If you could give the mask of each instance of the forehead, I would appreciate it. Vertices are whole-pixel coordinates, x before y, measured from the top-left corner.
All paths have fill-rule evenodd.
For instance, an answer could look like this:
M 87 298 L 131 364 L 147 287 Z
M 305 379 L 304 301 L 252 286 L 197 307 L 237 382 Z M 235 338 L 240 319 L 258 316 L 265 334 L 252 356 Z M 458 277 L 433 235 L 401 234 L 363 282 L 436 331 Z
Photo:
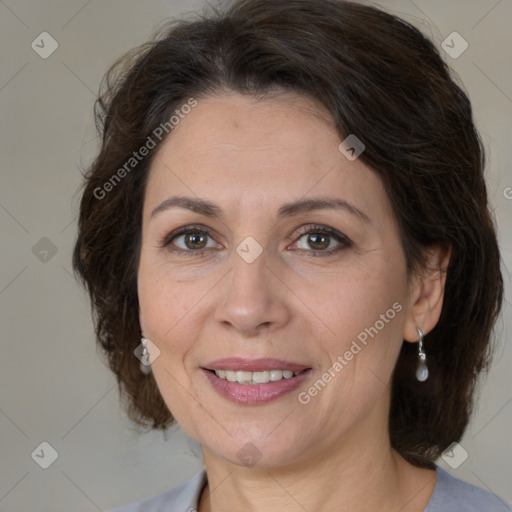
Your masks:
M 214 200 L 226 209 L 232 208 L 235 213 L 242 203 L 254 214 L 266 208 L 276 209 L 281 203 L 311 195 L 328 195 L 350 200 L 371 217 L 377 217 L 391 213 L 391 208 L 380 180 L 376 174 L 359 160 L 349 161 L 338 149 L 341 139 L 337 133 L 331 116 L 324 108 L 308 98 L 290 92 L 262 100 L 249 96 L 233 93 L 219 96 L 199 98 L 194 108 L 180 119 L 159 149 L 152 163 L 146 194 L 145 212 L 170 195 L 193 195 Z

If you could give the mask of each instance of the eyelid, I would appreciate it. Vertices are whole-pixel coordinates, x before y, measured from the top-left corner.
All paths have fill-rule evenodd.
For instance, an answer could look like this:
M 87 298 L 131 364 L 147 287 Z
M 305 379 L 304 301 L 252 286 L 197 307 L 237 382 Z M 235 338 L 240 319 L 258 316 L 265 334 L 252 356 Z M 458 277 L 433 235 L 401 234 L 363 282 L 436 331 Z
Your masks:
M 211 237 L 210 230 L 204 226 L 198 225 L 188 225 L 176 229 L 171 232 L 167 234 L 163 237 L 160 245 L 163 247 L 167 246 L 173 239 L 183 234 L 186 234 L 191 231 L 203 233 Z
M 202 225 L 189 225 L 178 228 L 170 233 L 165 235 L 159 243 L 158 246 L 163 249 L 168 248 L 171 244 L 174 239 L 180 236 L 185 235 L 191 232 L 196 233 L 200 233 L 212 239 L 213 240 L 212 232 L 213 230 Z M 211 249 L 212 248 L 206 248 L 195 250 L 186 250 L 179 247 L 174 246 L 171 250 L 175 252 L 182 253 L 187 253 L 191 255 L 198 255 Z
M 298 233 L 294 235 L 295 240 L 294 245 L 304 236 L 311 233 L 318 233 L 327 235 L 336 240 L 339 245 L 333 249 L 325 250 L 315 250 L 295 249 L 314 255 L 327 255 L 334 254 L 340 251 L 343 247 L 347 248 L 352 246 L 353 242 L 348 237 L 337 230 L 328 226 L 315 224 L 310 224 L 300 227 Z

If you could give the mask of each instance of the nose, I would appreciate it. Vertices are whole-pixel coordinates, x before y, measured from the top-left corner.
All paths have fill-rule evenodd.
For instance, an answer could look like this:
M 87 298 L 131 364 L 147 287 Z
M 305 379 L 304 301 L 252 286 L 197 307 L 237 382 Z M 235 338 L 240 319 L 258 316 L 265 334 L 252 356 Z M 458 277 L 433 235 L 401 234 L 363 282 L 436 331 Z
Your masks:
M 231 270 L 225 278 L 223 286 L 220 291 L 222 295 L 215 312 L 215 319 L 227 328 L 234 329 L 245 337 L 254 337 L 262 333 L 274 331 L 285 326 L 290 321 L 290 308 L 288 302 L 290 292 L 278 277 L 277 272 L 269 267 L 265 248 L 258 258 L 250 263 L 246 261 L 236 253 L 233 254 L 233 265 Z

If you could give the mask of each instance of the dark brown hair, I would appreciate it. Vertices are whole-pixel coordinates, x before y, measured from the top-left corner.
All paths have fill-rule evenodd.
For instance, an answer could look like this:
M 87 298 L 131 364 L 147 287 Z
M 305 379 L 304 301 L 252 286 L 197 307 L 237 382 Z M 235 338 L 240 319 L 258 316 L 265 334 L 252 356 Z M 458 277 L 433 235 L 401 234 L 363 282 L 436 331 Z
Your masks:
M 128 415 L 138 425 L 164 430 L 174 421 L 160 394 L 153 376 L 142 374 L 133 353 L 141 338 L 138 316 L 137 274 L 141 235 L 141 218 L 146 178 L 157 147 L 114 183 L 112 178 L 153 132 L 190 98 L 229 91 L 264 97 L 274 91 L 294 91 L 316 100 L 330 112 L 341 138 L 354 133 L 367 147 L 359 158 L 380 176 L 396 214 L 409 275 L 426 267 L 425 249 L 434 244 L 451 249 L 442 314 L 436 327 L 424 338 L 431 376 L 424 384 L 416 381 L 417 345 L 404 342 L 393 377 L 389 427 L 392 446 L 408 460 L 418 465 L 428 465 L 452 442 L 460 439 L 469 421 L 478 374 L 489 366 L 492 329 L 501 309 L 503 290 L 499 249 L 484 179 L 484 151 L 472 118 L 471 104 L 432 43 L 412 25 L 379 9 L 355 3 L 330 0 L 241 0 L 222 10 L 169 24 L 155 39 L 127 55 L 107 72 L 96 108 L 96 120 L 103 140 L 99 154 L 86 173 L 72 265 L 88 289 L 92 301 L 97 338 L 117 379 Z

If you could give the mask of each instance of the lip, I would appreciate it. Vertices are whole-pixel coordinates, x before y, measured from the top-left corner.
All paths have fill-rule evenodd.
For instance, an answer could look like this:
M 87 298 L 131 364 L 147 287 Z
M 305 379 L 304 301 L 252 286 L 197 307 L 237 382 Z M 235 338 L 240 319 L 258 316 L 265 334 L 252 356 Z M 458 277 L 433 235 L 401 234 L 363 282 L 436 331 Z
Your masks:
M 240 358 L 225 358 L 216 360 L 205 365 L 203 368 L 207 370 L 236 370 L 256 372 L 267 370 L 287 370 L 295 372 L 300 372 L 310 368 L 309 366 L 297 363 L 271 358 L 250 359 Z
M 290 393 L 296 389 L 309 377 L 313 370 L 309 367 L 295 363 L 271 359 L 245 360 L 236 358 L 218 360 L 209 364 L 207 368 L 201 368 L 202 372 L 215 391 L 222 397 L 236 404 L 251 405 L 261 405 L 278 399 Z M 271 381 L 265 384 L 241 384 L 217 377 L 212 370 L 218 369 L 250 371 L 257 371 L 277 369 L 303 372 L 298 375 L 288 379 L 284 378 L 278 381 Z

